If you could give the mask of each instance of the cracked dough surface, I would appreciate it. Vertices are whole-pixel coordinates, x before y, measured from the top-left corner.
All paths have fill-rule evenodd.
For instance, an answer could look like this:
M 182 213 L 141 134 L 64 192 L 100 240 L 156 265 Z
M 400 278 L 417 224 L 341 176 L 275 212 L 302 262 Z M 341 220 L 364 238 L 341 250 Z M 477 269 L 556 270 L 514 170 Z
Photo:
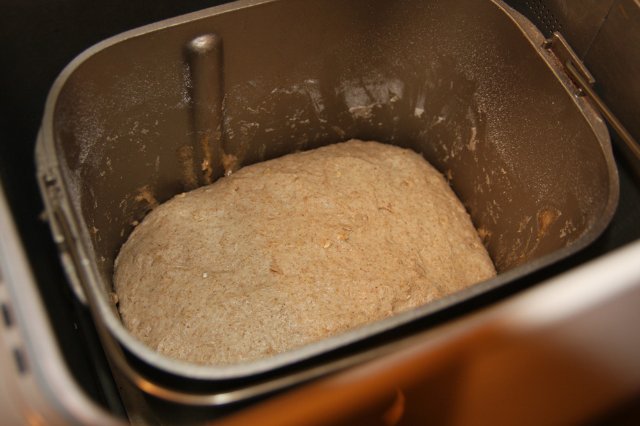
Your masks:
M 466 212 L 444 178 L 417 153 L 393 146 L 353 140 L 248 166 L 210 185 L 177 196 L 152 211 L 135 229 L 122 248 L 115 263 L 114 284 L 123 323 L 139 340 L 165 355 L 193 363 L 219 365 L 247 362 L 289 350 L 424 304 L 496 275 L 494 267 Z

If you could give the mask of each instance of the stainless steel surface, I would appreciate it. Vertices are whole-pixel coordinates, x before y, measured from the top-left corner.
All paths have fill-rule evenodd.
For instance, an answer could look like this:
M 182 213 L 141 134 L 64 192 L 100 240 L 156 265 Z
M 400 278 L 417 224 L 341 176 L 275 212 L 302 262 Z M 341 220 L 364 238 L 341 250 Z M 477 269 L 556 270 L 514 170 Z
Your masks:
M 546 47 L 553 50 L 557 57 L 564 65 L 565 69 L 578 88 L 578 94 L 587 96 L 594 103 L 610 125 L 620 138 L 636 162 L 640 162 L 640 145 L 627 130 L 592 87 L 596 81 L 560 33 L 554 32 L 551 38 L 544 43 Z
M 640 145 L 631 135 L 608 107 L 606 103 L 602 100 L 581 73 L 573 63 L 567 63 L 567 68 L 571 76 L 579 85 L 582 90 L 592 99 L 608 122 L 624 143 L 631 154 L 635 157 L 636 161 L 640 161 Z
M 556 31 L 545 42 L 544 46 L 547 48 L 552 50 L 558 59 L 564 66 L 566 72 L 567 65 L 568 63 L 573 64 L 574 68 L 580 75 L 582 80 L 586 82 L 588 86 L 595 84 L 595 79 L 569 44 L 562 34 Z M 579 90 L 583 90 L 582 89 L 579 84 Z
M 597 82 L 594 89 L 606 106 L 619 121 L 615 127 L 619 130 L 625 140 L 630 140 L 629 136 L 636 140 L 640 140 L 640 121 L 637 116 L 640 109 L 640 23 L 640 2 L 633 0 L 513 0 L 509 3 L 529 16 L 548 38 L 557 31 L 563 35 L 594 76 Z M 634 156 L 639 148 L 621 147 Z M 628 142 L 626 146 L 634 146 Z
M 589 49 L 616 0 L 514 0 L 509 3 L 514 5 L 533 21 L 546 36 L 550 36 L 557 31 L 567 36 L 573 48 L 579 56 L 583 57 Z
M 585 63 L 597 80 L 595 88 L 607 105 L 626 128 L 636 141 L 640 140 L 640 2 L 632 0 L 617 0 L 588 52 L 583 59 Z M 640 177 L 640 166 L 637 166 L 638 173 Z
M 72 377 L 63 360 L 52 330 L 41 298 L 38 292 L 26 257 L 15 228 L 0 184 L 0 283 L 0 303 L 4 314 L 0 329 L 0 411 L 2 424 L 43 424 L 58 425 L 83 424 L 122 425 L 121 421 L 104 410 L 88 398 Z
M 233 380 L 301 362 L 426 315 L 495 288 L 578 251 L 596 238 L 608 224 L 617 202 L 617 177 L 605 127 L 588 102 L 572 96 L 567 76 L 542 46 L 543 36 L 499 1 L 424 2 L 403 0 L 390 9 L 386 2 L 282 1 L 243 1 L 149 26 L 110 39 L 86 51 L 64 70 L 50 92 L 37 151 L 40 180 L 55 237 L 59 242 L 69 275 L 78 280 L 92 306 L 108 348 L 112 334 L 128 356 L 136 357 L 152 369 L 184 378 Z M 222 125 L 225 154 L 241 165 L 354 137 L 379 140 L 415 149 L 446 174 L 479 228 L 500 274 L 497 278 L 427 306 L 267 360 L 232 367 L 198 366 L 167 359 L 139 343 L 123 328 L 110 297 L 112 262 L 121 243 L 150 207 L 190 187 L 179 151 L 201 145 L 193 136 L 203 129 L 208 136 L 217 123 L 206 124 L 204 110 L 217 103 L 214 93 L 224 93 Z M 196 38 L 214 32 L 224 46 L 222 61 L 206 62 L 223 64 L 223 90 L 203 90 L 195 86 L 201 66 L 185 62 L 185 48 Z M 200 167 L 198 179 L 206 181 L 207 167 Z

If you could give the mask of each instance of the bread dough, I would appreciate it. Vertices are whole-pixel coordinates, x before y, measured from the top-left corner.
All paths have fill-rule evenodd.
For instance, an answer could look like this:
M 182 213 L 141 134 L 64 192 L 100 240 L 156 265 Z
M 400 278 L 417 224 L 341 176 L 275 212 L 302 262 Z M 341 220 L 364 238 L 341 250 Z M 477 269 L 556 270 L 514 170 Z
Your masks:
M 389 145 L 353 140 L 248 166 L 212 184 L 177 196 L 152 211 L 133 232 L 116 259 L 114 280 L 122 322 L 138 339 L 167 356 L 194 363 L 222 365 L 251 361 L 295 348 L 433 301 L 495 275 L 494 267 L 467 214 L 443 177 L 416 152 Z

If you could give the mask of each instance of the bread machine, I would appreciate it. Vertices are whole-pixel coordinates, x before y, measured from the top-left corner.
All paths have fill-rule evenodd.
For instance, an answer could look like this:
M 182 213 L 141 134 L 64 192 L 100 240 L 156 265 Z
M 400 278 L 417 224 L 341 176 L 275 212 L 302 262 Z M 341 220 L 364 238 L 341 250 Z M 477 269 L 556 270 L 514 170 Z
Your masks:
M 98 423 L 122 421 L 126 411 L 131 422 L 202 422 L 265 415 L 279 400 L 300 407 L 301 415 L 319 415 L 300 398 L 306 394 L 330 411 L 332 399 L 313 390 L 342 377 L 350 405 L 342 407 L 345 417 L 327 418 L 332 424 L 358 412 L 356 407 L 369 404 L 379 409 L 380 399 L 359 400 L 358 370 L 373 378 L 411 363 L 411 354 L 425 357 L 450 347 L 463 333 L 491 323 L 489 313 L 515 318 L 513 306 L 551 308 L 554 287 L 570 287 L 574 276 L 585 279 L 585 295 L 599 284 L 583 277 L 604 277 L 598 271 L 637 250 L 638 189 L 634 153 L 634 87 L 625 91 L 600 62 L 634 54 L 632 47 L 615 55 L 601 45 L 613 31 L 607 23 L 639 13 L 630 2 L 595 2 L 580 14 L 563 2 L 511 2 L 537 26 L 501 1 L 368 3 L 279 0 L 234 2 L 120 34 L 87 50 L 64 70 L 50 91 L 37 146 L 38 181 L 69 286 L 62 297 L 73 312 L 69 321 L 83 332 L 84 355 L 71 355 L 61 342 L 79 342 L 51 329 L 52 299 L 41 299 L 43 271 L 54 266 L 33 265 L 34 249 L 25 251 L 7 205 L 3 205 L 3 312 L 6 362 L 13 387 L 32 390 L 40 398 L 16 398 L 28 415 Z M 416 149 L 446 174 L 479 228 L 500 273 L 498 278 L 425 307 L 262 362 L 225 368 L 188 366 L 161 357 L 140 345 L 122 329 L 109 296 L 112 259 L 131 227 L 150 209 L 149 195 L 158 201 L 222 175 L 217 151 L 225 150 L 246 164 L 352 137 L 375 139 Z M 383 396 L 381 420 L 403 400 L 399 421 L 413 421 L 407 404 L 420 393 L 407 390 L 390 394 L 373 385 Z M 637 296 L 638 270 L 626 261 L 610 287 Z M 628 360 L 638 345 L 614 340 L 610 347 L 622 352 L 628 378 L 637 377 L 638 364 Z M 603 115 L 622 136 L 615 136 L 617 164 L 612 155 Z M 628 397 L 639 384 L 631 380 L 607 401 Z M 74 356 L 90 360 L 75 378 L 69 363 Z M 16 200 L 12 166 L 6 165 L 8 197 Z M 618 76 L 632 72 L 637 55 L 618 64 Z M 573 306 L 568 302 L 555 317 L 559 328 Z M 608 84 L 593 95 L 591 73 Z M 591 262 L 612 248 L 624 245 L 622 252 Z M 436 380 L 423 365 L 423 388 Z M 621 309 L 613 322 L 637 318 Z M 598 303 L 578 298 L 584 311 Z M 619 171 L 622 196 L 616 216 Z M 396 385 L 416 389 L 399 376 Z M 274 423 L 288 421 L 271 413 Z M 67 285 L 60 274 L 56 286 Z M 325 381 L 305 383 L 335 374 Z M 191 161 L 181 161 L 188 150 Z M 82 373 L 94 378 L 77 380 Z

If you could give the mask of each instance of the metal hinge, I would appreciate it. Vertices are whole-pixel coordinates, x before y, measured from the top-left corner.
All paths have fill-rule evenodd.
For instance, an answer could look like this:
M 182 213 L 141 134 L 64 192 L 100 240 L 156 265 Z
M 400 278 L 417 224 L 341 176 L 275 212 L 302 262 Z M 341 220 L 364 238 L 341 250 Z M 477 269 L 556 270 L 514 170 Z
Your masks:
M 552 51 L 561 62 L 565 70 L 574 83 L 578 88 L 578 95 L 588 97 L 594 104 L 636 159 L 640 162 L 640 146 L 595 91 L 593 87 L 595 80 L 594 78 L 563 36 L 558 32 L 554 32 L 550 38 L 545 40 L 543 47 Z

